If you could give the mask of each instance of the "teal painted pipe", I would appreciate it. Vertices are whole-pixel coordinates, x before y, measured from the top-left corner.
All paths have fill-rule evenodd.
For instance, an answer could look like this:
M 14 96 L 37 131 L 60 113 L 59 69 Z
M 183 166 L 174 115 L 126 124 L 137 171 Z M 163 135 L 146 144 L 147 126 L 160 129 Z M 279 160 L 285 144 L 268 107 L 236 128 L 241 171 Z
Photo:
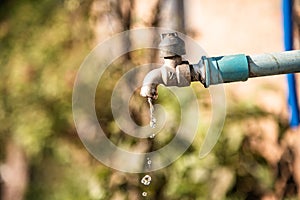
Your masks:
M 225 83 L 237 81 L 245 81 L 248 79 L 249 75 L 248 64 L 247 57 L 243 54 L 238 54 L 240 55 L 235 55 L 216 57 L 207 58 L 206 56 L 202 57 L 203 63 L 205 67 L 205 87 L 208 87 L 209 85 L 213 85 L 221 83 Z
M 231 82 L 241 81 L 245 81 L 249 78 L 255 77 L 275 75 L 282 74 L 295 73 L 300 72 L 300 50 L 293 51 L 288 51 L 280 53 L 274 53 L 264 54 L 249 56 L 242 54 L 209 58 L 204 56 L 200 62 L 200 70 L 204 70 L 204 73 L 200 73 L 201 75 L 206 77 L 201 77 L 202 82 L 206 88 L 212 85 Z M 194 71 L 199 71 L 199 70 L 194 69 Z

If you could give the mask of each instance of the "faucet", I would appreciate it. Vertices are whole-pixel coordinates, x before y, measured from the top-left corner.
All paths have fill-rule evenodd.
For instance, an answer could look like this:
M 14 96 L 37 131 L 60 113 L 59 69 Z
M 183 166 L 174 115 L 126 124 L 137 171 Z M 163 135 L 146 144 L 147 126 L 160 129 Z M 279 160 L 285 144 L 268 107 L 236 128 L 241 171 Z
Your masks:
M 156 99 L 158 98 L 157 86 L 161 84 L 167 86 L 173 86 L 184 87 L 189 86 L 194 79 L 193 76 L 191 66 L 188 61 L 183 61 L 182 56 L 186 53 L 184 41 L 180 38 L 176 32 L 172 33 L 163 33 L 161 36 L 161 42 L 159 45 L 160 53 L 160 57 L 164 58 L 164 64 L 160 68 L 152 70 L 145 76 L 142 87 L 140 92 L 141 96 Z
M 159 45 L 160 55 L 164 60 L 162 67 L 152 70 L 145 76 L 140 93 L 141 96 L 153 99 L 158 99 L 158 94 L 157 89 L 158 85 L 184 87 L 190 86 L 191 82 L 197 81 L 202 83 L 206 88 L 213 85 L 238 81 L 246 81 L 250 78 L 257 77 L 300 72 L 300 50 L 288 51 L 277 53 L 269 53 L 249 56 L 251 55 L 240 54 L 214 57 L 209 57 L 203 56 L 197 64 L 191 64 L 187 61 L 182 60 L 182 55 L 186 54 L 184 41 L 180 38 L 176 32 L 171 33 L 163 33 L 161 36 L 161 41 Z
M 175 55 L 177 56 L 168 57 L 164 58 L 164 62 L 163 66 L 157 69 L 155 69 L 149 72 L 145 77 L 143 83 L 140 94 L 144 97 L 150 97 L 153 99 L 157 99 L 158 95 L 157 90 L 158 85 L 173 86 L 183 87 L 188 86 L 191 84 L 190 66 L 187 61 L 182 61 L 182 57 Z

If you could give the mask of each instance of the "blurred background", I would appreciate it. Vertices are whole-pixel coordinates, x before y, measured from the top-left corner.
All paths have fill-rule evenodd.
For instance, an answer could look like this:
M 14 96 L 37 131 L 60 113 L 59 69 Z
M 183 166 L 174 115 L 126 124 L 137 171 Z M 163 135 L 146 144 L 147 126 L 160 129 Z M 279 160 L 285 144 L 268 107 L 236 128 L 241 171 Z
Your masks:
M 194 142 L 185 154 L 169 167 L 151 173 L 153 181 L 149 187 L 142 186 L 139 181 L 145 174 L 133 174 L 118 172 L 103 165 L 91 156 L 84 147 L 76 132 L 72 116 L 72 88 L 77 71 L 86 56 L 97 44 L 122 31 L 136 28 L 157 26 L 174 29 L 186 34 L 195 40 L 205 49 L 209 56 L 227 55 L 236 53 L 253 54 L 284 51 L 281 5 L 281 0 L 114 0 L 46 0 L 38 2 L 31 0 L 0 0 L 0 180 L 0 200 L 36 199 L 55 200 L 67 199 L 96 200 L 108 199 L 117 200 L 152 199 L 159 200 L 226 199 L 300 199 L 300 143 L 299 128 L 289 128 L 289 115 L 287 103 L 287 90 L 286 79 L 283 75 L 252 79 L 242 83 L 233 83 L 225 85 L 227 100 L 227 117 L 220 139 L 211 153 L 203 159 L 199 159 L 198 155 L 209 121 L 211 109 L 209 92 L 199 83 L 193 83 L 192 87 L 199 91 L 198 102 L 201 108 L 202 118 L 199 125 L 199 131 Z M 153 54 L 146 51 L 129 53 L 114 62 L 111 70 L 104 77 L 108 84 L 97 91 L 96 106 L 99 121 L 110 139 L 117 144 L 121 143 L 130 149 L 153 150 L 170 141 L 170 134 L 152 142 L 146 141 L 141 142 L 125 136 L 116 126 L 109 107 L 103 105 L 108 105 L 111 99 L 102 94 L 110 94 L 115 83 L 122 74 L 138 65 L 153 60 Z M 142 98 L 137 95 L 132 101 L 136 102 L 130 107 L 132 116 L 138 124 L 148 124 L 148 106 Z M 299 48 L 300 1 L 294 0 L 295 48 Z M 161 87 L 159 103 L 168 102 L 169 108 L 176 107 L 176 101 L 171 101 L 168 93 Z M 143 190 L 148 192 L 148 197 L 142 197 Z

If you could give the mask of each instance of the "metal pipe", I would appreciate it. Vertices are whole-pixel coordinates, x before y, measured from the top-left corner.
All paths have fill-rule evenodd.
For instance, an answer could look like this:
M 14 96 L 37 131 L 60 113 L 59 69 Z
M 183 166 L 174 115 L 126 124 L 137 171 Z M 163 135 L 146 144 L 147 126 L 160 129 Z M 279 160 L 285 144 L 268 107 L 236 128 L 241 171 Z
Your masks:
M 298 72 L 300 71 L 300 51 L 285 51 L 287 52 L 278 53 L 260 54 L 262 55 L 247 56 L 249 67 L 249 76 L 250 78 L 254 77 L 265 76 L 281 74 L 293 73 Z

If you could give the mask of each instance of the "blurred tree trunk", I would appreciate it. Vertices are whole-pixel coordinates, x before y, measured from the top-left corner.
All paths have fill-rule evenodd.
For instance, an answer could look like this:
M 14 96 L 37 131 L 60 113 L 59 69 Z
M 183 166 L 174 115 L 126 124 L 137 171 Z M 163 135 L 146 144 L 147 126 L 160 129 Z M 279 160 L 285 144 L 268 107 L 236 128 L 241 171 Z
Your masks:
M 0 200 L 2 200 L 3 190 L 4 185 L 1 173 L 1 169 L 0 172 Z
M 91 7 L 90 14 L 90 24 L 93 30 L 95 37 L 95 44 L 103 41 L 113 35 L 133 28 L 157 27 L 158 26 L 184 32 L 184 11 L 183 0 L 163 0 L 165 1 L 155 0 L 151 1 L 145 0 L 109 0 L 105 1 L 101 0 L 94 0 Z M 140 178 L 138 174 L 128 174 L 117 172 L 113 172 L 110 178 L 110 182 L 109 186 L 111 193 L 111 199 L 140 199 L 143 191 L 142 191 L 140 183 Z M 113 51 L 115 52 L 120 48 L 124 50 L 124 48 L 129 49 L 130 45 L 133 45 L 138 42 L 136 38 L 131 38 L 128 36 L 125 41 L 121 41 L 114 47 Z M 162 189 L 166 183 L 166 181 L 161 181 L 157 186 L 153 194 L 149 198 L 158 200 L 161 199 L 165 199 Z M 134 146 L 132 148 L 142 152 L 151 150 L 153 145 L 153 140 L 145 142 L 139 142 Z M 147 54 L 143 54 L 142 58 L 138 57 L 134 57 L 134 59 L 141 59 L 141 63 L 154 63 L 156 58 L 155 51 Z M 130 108 L 136 118 L 141 117 L 140 105 L 135 104 Z M 137 62 L 137 60 L 132 60 L 133 58 L 129 52 L 123 61 L 124 66 L 126 62 L 133 63 Z M 165 175 L 156 173 L 151 177 L 155 180 L 164 180 L 166 179 Z M 158 38 L 144 38 L 152 41 Z M 122 187 L 126 189 L 126 194 L 123 192 Z M 135 76 L 140 79 L 140 73 Z M 105 53 L 110 54 L 109 50 Z M 153 37 L 159 37 L 158 34 Z
M 132 0 L 94 0 L 91 6 L 90 15 L 90 25 L 94 33 L 94 45 L 98 44 L 109 38 L 111 36 L 115 34 L 120 33 L 129 29 L 131 25 L 131 20 Z M 130 39 L 128 34 L 128 37 L 116 44 L 115 43 L 114 49 L 109 49 L 105 52 L 108 54 L 111 54 L 111 51 L 117 52 L 129 49 L 130 45 Z M 130 54 L 126 54 L 124 57 L 125 59 L 130 60 Z M 104 56 L 106 55 L 101 55 Z
M 159 24 L 161 27 L 173 29 L 179 31 L 183 33 L 185 33 L 185 23 L 184 18 L 185 20 L 184 13 L 184 1 L 182 0 L 165 0 L 160 2 L 161 4 L 160 22 Z
M 184 0 L 166 0 L 162 1 L 158 0 L 149 1 L 143 0 L 127 0 L 123 1 L 119 0 L 109 0 L 105 1 L 99 0 L 94 0 L 91 7 L 90 16 L 90 24 L 93 30 L 95 38 L 95 44 L 103 41 L 113 35 L 130 29 L 130 28 L 147 27 L 160 27 L 173 29 L 185 33 Z M 134 38 L 129 39 L 119 44 L 124 48 L 129 48 L 131 43 L 134 43 Z M 116 46 L 116 49 L 121 48 Z
M 113 35 L 121 32 L 125 30 L 129 29 L 131 20 L 130 21 L 131 15 L 131 7 L 132 3 L 131 0 L 127 0 L 123 1 L 119 0 L 94 0 L 91 6 L 90 15 L 90 24 L 92 28 L 94 33 L 95 43 L 96 44 L 103 41 Z
M 13 142 L 11 141 L 7 143 L 6 150 L 6 158 L 5 162 L 1 167 L 1 173 L 3 180 L 1 197 L 2 200 L 19 200 L 24 199 L 24 197 L 28 181 L 28 165 L 26 157 L 24 152 L 22 148 Z
M 284 137 L 281 142 L 281 146 L 283 150 L 282 156 L 278 162 L 278 173 L 275 182 L 275 190 L 276 196 L 280 199 L 284 197 L 288 197 L 297 195 L 299 199 L 300 197 L 300 143 L 300 139 L 299 134 L 300 128 L 296 129 L 290 130 L 286 132 Z

